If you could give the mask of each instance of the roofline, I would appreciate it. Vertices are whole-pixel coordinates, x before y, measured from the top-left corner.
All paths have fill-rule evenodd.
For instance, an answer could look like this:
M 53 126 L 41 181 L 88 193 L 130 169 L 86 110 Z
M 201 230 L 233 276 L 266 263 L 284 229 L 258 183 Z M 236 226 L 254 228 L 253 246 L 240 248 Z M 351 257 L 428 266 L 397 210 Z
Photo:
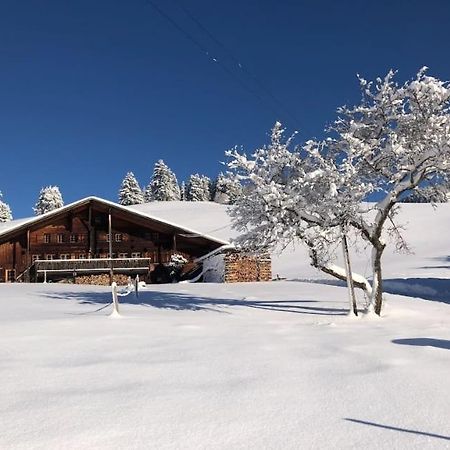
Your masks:
M 198 263 L 204 261 L 204 260 L 221 253 L 227 250 L 236 250 L 236 248 L 234 244 L 225 244 L 200 257 L 196 258 L 195 258 L 194 262 Z
M 103 204 L 142 218 L 147 219 L 177 228 L 183 231 L 209 240 L 224 245 L 230 244 L 229 242 L 200 232 L 157 217 L 133 209 L 95 196 L 89 196 L 59 208 L 35 217 L 33 217 L 17 225 L 2 231 L 0 229 L 0 240 L 3 235 L 7 235 L 13 232 L 25 229 L 29 226 L 67 211 L 75 207 L 83 205 L 93 201 Z

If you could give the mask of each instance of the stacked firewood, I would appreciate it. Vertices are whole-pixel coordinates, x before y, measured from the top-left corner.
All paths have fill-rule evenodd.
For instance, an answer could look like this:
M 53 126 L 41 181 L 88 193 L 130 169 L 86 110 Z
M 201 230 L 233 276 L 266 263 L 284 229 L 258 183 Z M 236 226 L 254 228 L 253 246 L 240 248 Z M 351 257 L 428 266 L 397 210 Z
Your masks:
M 110 278 L 109 274 L 96 274 L 94 275 L 81 275 L 75 277 L 75 284 L 103 285 L 110 285 Z M 128 281 L 128 276 L 121 274 L 113 274 L 113 280 L 119 285 L 127 285 Z
M 256 256 L 243 254 L 236 252 L 232 252 L 225 255 L 225 263 L 224 282 L 230 283 L 239 282 L 270 281 L 272 277 L 271 268 L 271 260 L 269 255 L 260 255 Z

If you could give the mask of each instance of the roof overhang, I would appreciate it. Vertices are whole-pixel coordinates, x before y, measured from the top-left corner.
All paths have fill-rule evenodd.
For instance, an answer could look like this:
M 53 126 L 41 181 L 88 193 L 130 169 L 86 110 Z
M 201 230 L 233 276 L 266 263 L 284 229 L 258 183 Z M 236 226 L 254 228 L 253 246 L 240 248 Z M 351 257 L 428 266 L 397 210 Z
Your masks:
M 118 212 L 131 219 L 135 218 L 148 224 L 149 228 L 153 224 L 158 224 L 165 227 L 173 233 L 188 239 L 206 241 L 215 245 L 221 246 L 231 244 L 228 242 L 214 237 L 183 226 L 157 217 L 134 210 L 110 201 L 93 196 L 90 196 L 44 214 L 25 220 L 23 219 L 18 221 L 17 225 L 13 225 L 3 230 L 0 229 L 0 243 L 4 242 L 25 231 L 36 226 L 52 222 L 70 212 L 75 211 L 89 204 L 105 211 Z

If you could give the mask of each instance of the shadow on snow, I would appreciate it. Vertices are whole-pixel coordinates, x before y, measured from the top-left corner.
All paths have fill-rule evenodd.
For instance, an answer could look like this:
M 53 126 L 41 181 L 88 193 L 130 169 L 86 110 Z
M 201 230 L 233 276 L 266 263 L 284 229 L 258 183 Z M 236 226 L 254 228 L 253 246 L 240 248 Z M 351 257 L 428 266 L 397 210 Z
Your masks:
M 413 434 L 436 438 L 445 440 L 450 441 L 450 436 L 443 435 L 432 433 L 415 430 L 398 427 L 387 425 L 380 424 L 373 422 L 349 418 L 344 418 L 344 420 L 354 423 L 372 426 L 389 430 L 394 431 L 398 431 Z
M 450 304 L 450 279 L 436 278 L 399 278 L 395 279 L 385 279 L 383 282 L 383 291 L 387 293 L 406 296 L 413 297 Z M 346 283 L 340 280 L 326 279 L 295 279 L 295 281 L 342 287 L 346 287 Z
M 406 278 L 404 279 L 388 279 L 383 282 L 383 290 L 388 293 L 420 298 L 450 304 L 450 279 L 432 278 Z
M 316 315 L 343 315 L 347 314 L 347 309 L 322 306 L 311 306 L 312 303 L 317 303 L 317 300 L 255 300 L 244 297 L 241 299 L 229 299 L 200 297 L 182 293 L 166 292 L 146 290 L 141 290 L 137 299 L 133 293 L 119 298 L 120 304 L 132 304 L 163 309 L 178 310 L 203 311 L 211 311 L 221 313 L 231 313 L 223 308 L 236 307 L 242 307 L 283 312 Z M 111 292 L 75 292 L 53 293 L 43 293 L 45 297 L 56 299 L 77 300 L 80 304 L 103 305 L 111 303 Z
M 449 340 L 429 338 L 410 338 L 406 339 L 396 339 L 392 340 L 393 343 L 402 345 L 419 346 L 427 346 L 444 349 L 450 349 L 450 342 Z

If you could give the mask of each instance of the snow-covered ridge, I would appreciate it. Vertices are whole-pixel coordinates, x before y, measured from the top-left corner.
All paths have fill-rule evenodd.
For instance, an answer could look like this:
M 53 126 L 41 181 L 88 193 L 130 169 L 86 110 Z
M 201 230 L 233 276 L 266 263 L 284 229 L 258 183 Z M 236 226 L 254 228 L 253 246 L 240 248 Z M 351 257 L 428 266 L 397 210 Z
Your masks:
M 396 218 L 396 223 L 404 228 L 402 232 L 413 253 L 409 255 L 396 253 L 394 243 L 388 240 L 388 246 L 383 257 L 384 273 L 386 278 L 402 278 L 410 276 L 421 278 L 430 277 L 430 268 L 433 267 L 433 276 L 449 277 L 449 264 L 444 262 L 450 253 L 450 204 L 441 204 L 435 208 L 430 204 L 411 204 L 401 204 L 399 215 Z M 238 233 L 232 229 L 230 217 L 227 212 L 230 207 L 211 202 L 153 202 L 144 204 L 131 206 L 129 208 L 195 229 L 205 234 L 230 242 Z M 273 273 L 289 279 L 302 278 L 325 278 L 324 274 L 310 267 L 308 255 L 303 246 L 299 243 L 295 248 L 291 246 L 279 253 L 273 252 Z M 352 249 L 352 261 L 354 270 L 369 276 L 368 256 L 362 243 Z

